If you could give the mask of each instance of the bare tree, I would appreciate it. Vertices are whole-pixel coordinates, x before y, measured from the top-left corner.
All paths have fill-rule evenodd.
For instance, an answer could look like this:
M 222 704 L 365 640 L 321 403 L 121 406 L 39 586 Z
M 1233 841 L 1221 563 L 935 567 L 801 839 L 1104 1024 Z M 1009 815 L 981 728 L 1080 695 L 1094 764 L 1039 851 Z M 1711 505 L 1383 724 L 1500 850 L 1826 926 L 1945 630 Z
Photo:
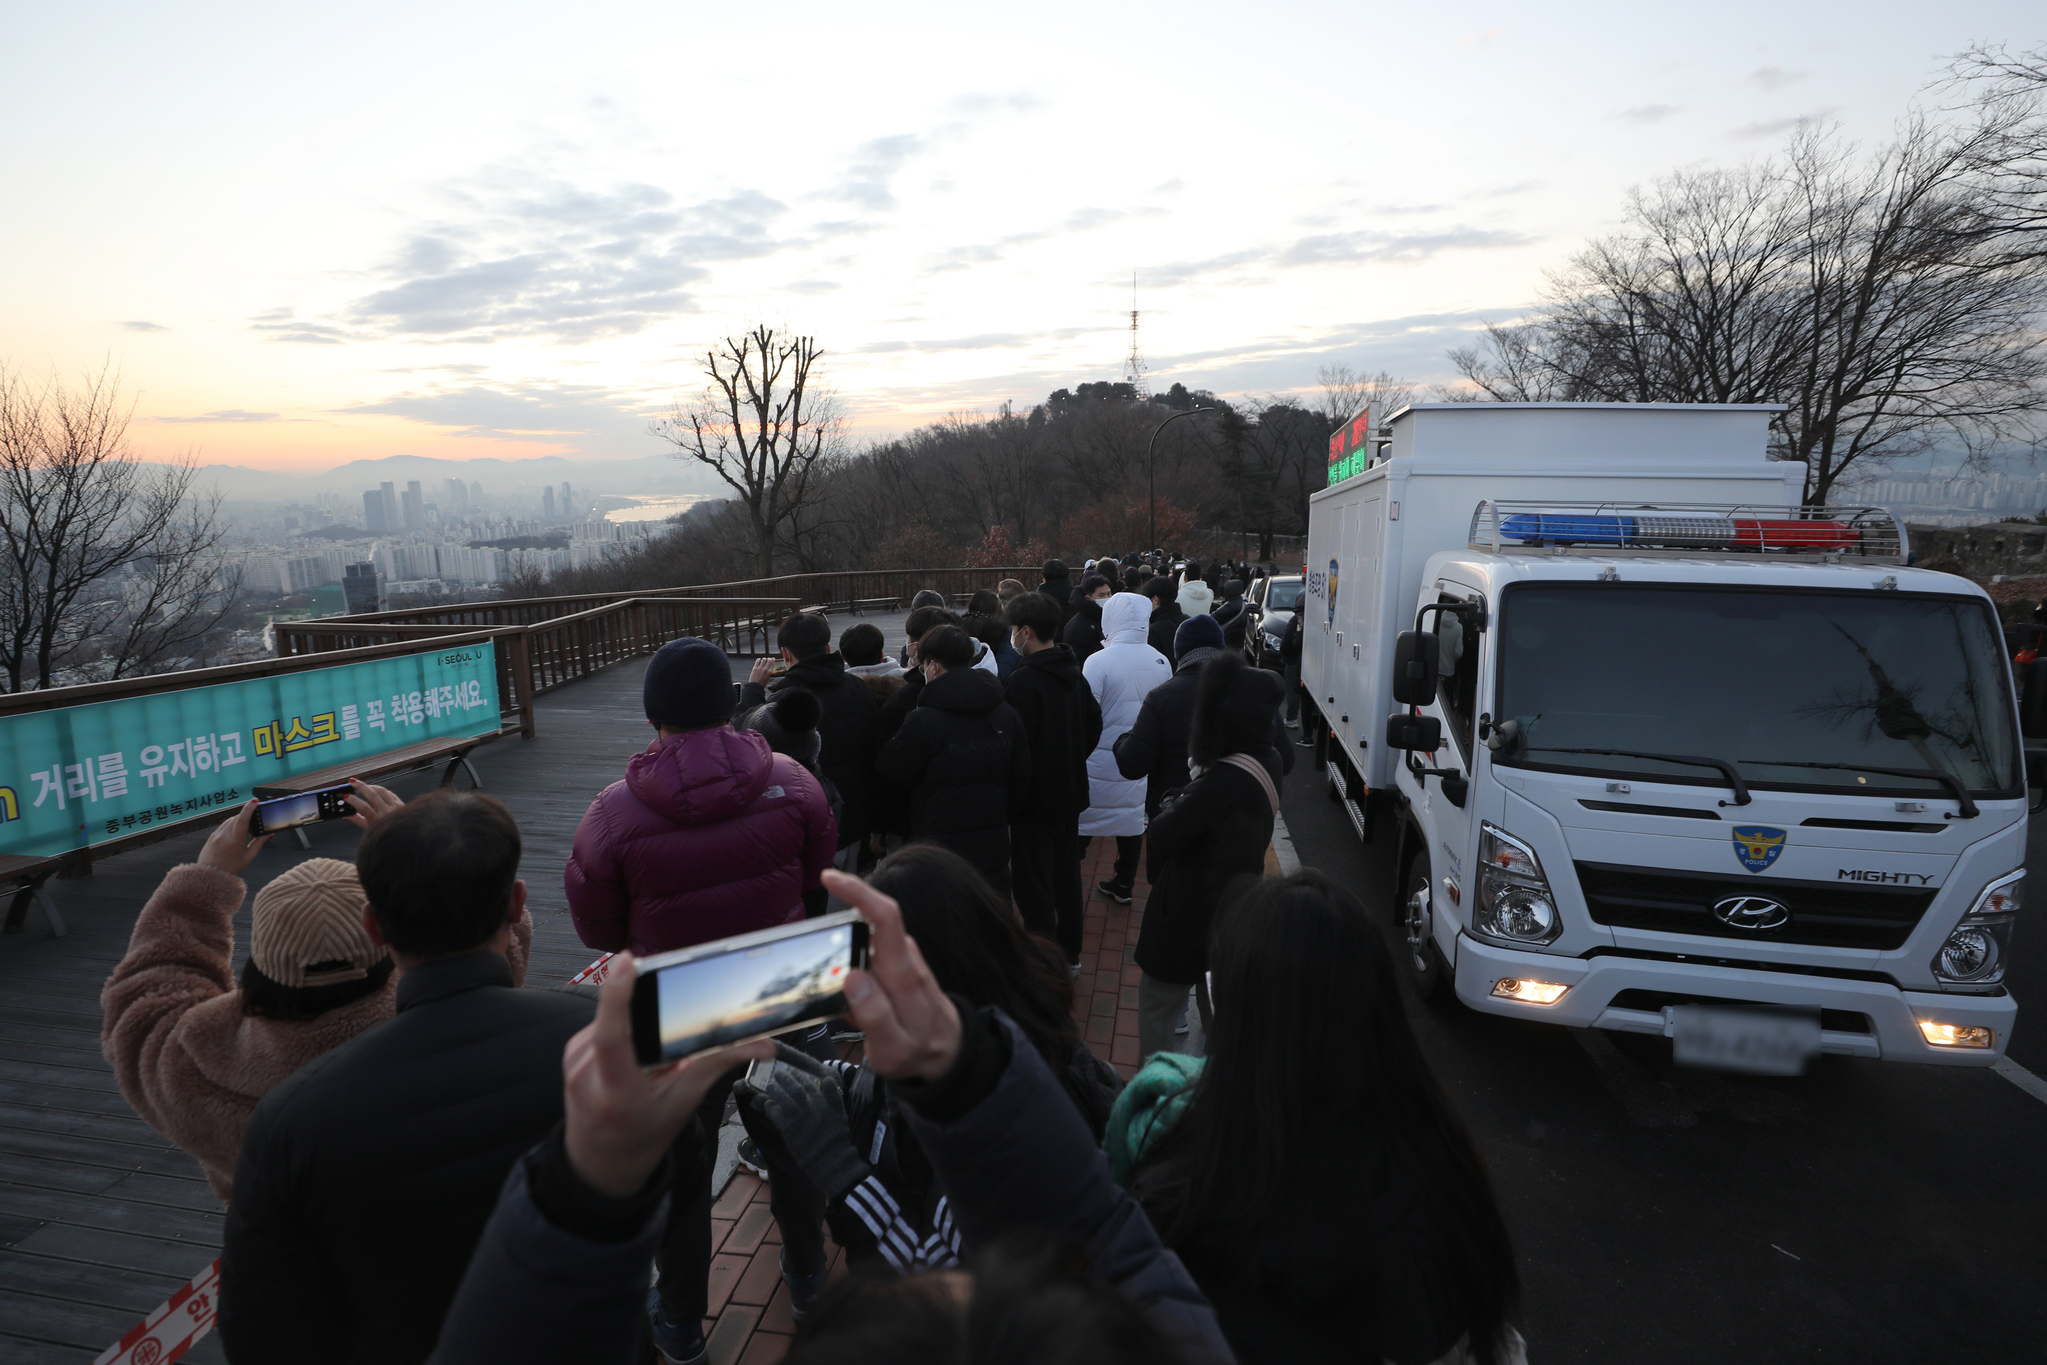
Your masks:
M 176 664 L 179 651 L 196 645 L 227 614 L 239 587 L 239 573 L 221 564 L 220 547 L 226 533 L 217 495 L 196 495 L 194 463 L 145 464 L 132 457 L 125 438 L 132 408 L 123 402 L 119 374 L 108 365 L 70 389 L 53 378 L 38 386 L 0 367 L 0 613 L 0 662 L 10 691 L 51 687 L 65 675 L 84 681 L 124 676 Z
M 1362 411 L 1369 411 L 1375 428 L 1381 427 L 1397 411 L 1415 401 L 1419 390 L 1413 382 L 1384 370 L 1362 376 L 1347 365 L 1335 364 L 1322 367 L 1318 373 L 1318 382 L 1323 390 L 1322 413 L 1332 431 L 1338 430 Z M 1268 406 L 1276 404 L 1276 400 L 1269 400 Z
M 837 446 L 840 427 L 830 395 L 813 381 L 813 367 L 825 355 L 811 336 L 783 336 L 763 323 L 706 353 L 704 374 L 709 382 L 698 399 L 686 404 L 679 399 L 669 417 L 652 425 L 651 432 L 677 447 L 679 456 L 711 468 L 737 495 L 753 531 L 757 574 L 764 577 L 773 575 L 777 534 L 814 496 L 822 475 L 821 463 Z
M 1623 232 L 1592 242 L 1548 282 L 1542 306 L 1522 323 L 1489 329 L 1483 346 L 1452 352 L 1452 360 L 1477 391 L 1492 399 L 1786 404 L 1773 426 L 1774 454 L 1807 464 L 1806 500 L 1823 503 L 1844 473 L 1953 440 L 1973 460 L 1998 443 L 2031 439 L 2047 373 L 2038 322 L 2047 298 L 2047 255 L 2019 252 L 1987 216 L 1983 161 L 2012 127 L 2013 111 L 2001 105 L 1955 125 L 1913 115 L 1890 143 L 1867 156 L 1828 129 L 1802 129 L 1784 156 L 1738 171 L 1685 171 L 1631 194 Z
M 1953 62 L 1947 87 L 1962 91 L 1988 135 L 1971 148 L 1984 197 L 1984 219 L 2014 254 L 2036 256 L 2047 254 L 2047 45 L 2016 54 L 2001 44 L 1973 46 Z

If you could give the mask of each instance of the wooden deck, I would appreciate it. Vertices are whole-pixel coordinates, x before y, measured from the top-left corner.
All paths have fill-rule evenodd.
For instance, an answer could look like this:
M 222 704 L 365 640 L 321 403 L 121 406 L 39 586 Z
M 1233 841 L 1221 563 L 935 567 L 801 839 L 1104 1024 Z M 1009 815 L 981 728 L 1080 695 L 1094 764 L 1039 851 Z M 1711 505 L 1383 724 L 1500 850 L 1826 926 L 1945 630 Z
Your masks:
M 223 1216 L 195 1162 L 139 1121 L 121 1097 L 99 1047 L 101 983 L 124 952 L 135 914 L 168 869 L 195 856 L 204 838 L 193 834 L 111 859 L 88 878 L 47 883 L 70 933 L 51 939 L 40 909 L 31 910 L 26 932 L 0 941 L 0 1364 L 90 1361 L 217 1256 Z M 530 981 L 564 981 L 593 959 L 571 928 L 559 877 L 577 823 L 593 795 L 618 777 L 649 736 L 639 701 L 643 663 L 633 661 L 539 699 L 537 736 L 490 746 L 475 759 L 486 789 L 507 803 L 526 837 L 523 867 L 536 927 Z M 787 1313 L 774 1308 L 772 1258 L 755 1264 L 758 1248 L 777 1246 L 764 1214 L 736 1216 L 757 1191 L 743 1172 L 737 1188 L 726 1191 L 714 1293 L 716 1362 L 774 1360 L 786 1343 Z M 1092 895 L 1092 883 L 1109 873 L 1090 861 L 1087 949 L 1075 1007 L 1096 1050 L 1129 1073 L 1135 1059 L 1135 969 L 1127 960 L 1141 904 L 1122 908 Z M 352 857 L 357 832 L 339 822 L 310 829 L 311 851 L 277 840 L 250 871 L 252 890 L 308 856 Z M 883 628 L 892 651 L 901 644 L 902 613 L 865 617 Z M 208 1336 L 183 1358 L 196 1363 L 222 1360 L 217 1340 Z M 421 774 L 393 784 L 405 796 L 426 790 L 435 779 Z M 237 915 L 237 969 L 246 952 L 248 909 Z

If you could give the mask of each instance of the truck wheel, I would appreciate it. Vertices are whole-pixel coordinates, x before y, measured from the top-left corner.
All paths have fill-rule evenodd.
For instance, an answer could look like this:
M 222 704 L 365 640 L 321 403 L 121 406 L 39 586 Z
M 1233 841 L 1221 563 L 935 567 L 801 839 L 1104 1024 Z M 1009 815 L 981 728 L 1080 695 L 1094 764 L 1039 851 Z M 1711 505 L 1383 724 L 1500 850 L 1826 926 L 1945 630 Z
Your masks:
M 1432 940 L 1433 898 L 1430 860 L 1423 854 L 1410 866 L 1400 906 L 1401 926 L 1404 939 L 1400 955 L 1404 969 L 1419 998 L 1429 1003 L 1442 999 L 1447 985 L 1448 969 Z

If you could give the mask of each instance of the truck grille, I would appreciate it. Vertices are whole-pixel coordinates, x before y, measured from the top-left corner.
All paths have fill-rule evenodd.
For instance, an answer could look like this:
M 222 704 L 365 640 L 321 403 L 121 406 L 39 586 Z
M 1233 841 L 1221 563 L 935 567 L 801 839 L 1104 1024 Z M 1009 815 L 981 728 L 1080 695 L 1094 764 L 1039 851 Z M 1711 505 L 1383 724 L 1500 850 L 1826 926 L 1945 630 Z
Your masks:
M 1698 873 L 1652 872 L 1629 866 L 1579 862 L 1575 865 L 1591 918 L 1602 925 L 1756 942 L 1889 950 L 1901 947 L 1934 897 L 1937 890 L 1843 886 L 1818 882 Z M 1712 914 L 1712 906 L 1726 898 L 1743 895 L 1769 898 L 1790 911 L 1790 922 L 1776 929 L 1758 930 L 1728 926 Z

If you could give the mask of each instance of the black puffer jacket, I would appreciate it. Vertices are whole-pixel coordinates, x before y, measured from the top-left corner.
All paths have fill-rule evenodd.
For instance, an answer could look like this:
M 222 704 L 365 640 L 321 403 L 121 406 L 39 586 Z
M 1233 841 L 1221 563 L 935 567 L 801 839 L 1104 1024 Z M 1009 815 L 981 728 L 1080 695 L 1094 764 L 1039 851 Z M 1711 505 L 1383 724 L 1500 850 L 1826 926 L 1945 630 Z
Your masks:
M 1176 600 L 1169 600 L 1162 606 L 1154 608 L 1150 616 L 1147 643 L 1169 660 L 1174 659 L 1174 639 L 1179 626 L 1188 618 Z
M 842 656 L 834 652 L 793 664 L 785 674 L 764 686 L 750 682 L 741 687 L 740 708 L 757 706 L 789 687 L 805 687 L 817 696 L 823 708 L 818 728 L 821 745 L 818 768 L 837 787 L 843 806 L 839 829 L 839 847 L 863 840 L 869 832 L 868 812 L 874 754 L 878 748 L 879 707 L 863 681 L 847 672 Z
M 976 667 L 947 671 L 922 686 L 915 709 L 876 757 L 876 776 L 908 795 L 908 825 L 913 838 L 928 839 L 960 854 L 985 873 L 1004 873 L 1008 866 L 1008 824 L 1025 809 L 1031 774 L 1031 752 L 1019 717 L 1004 700 L 1002 685 L 994 675 Z
M 1074 585 L 1069 573 L 1062 573 L 1056 577 L 1043 578 L 1036 590 L 1051 598 L 1060 610 L 1062 629 L 1075 610 L 1071 597 Z
M 1148 693 L 1132 728 L 1114 742 L 1114 753 L 1119 771 L 1125 778 L 1147 778 L 1146 815 L 1157 816 L 1165 794 L 1189 783 L 1188 746 L 1202 666 L 1221 652 L 1205 648 L 1192 651 L 1181 660 L 1174 676 Z M 1282 777 L 1292 772 L 1295 753 L 1276 710 L 1271 752 L 1260 755 L 1278 788 L 1283 791 Z
M 305 1066 L 264 1098 L 252 1115 L 235 1175 L 222 1253 L 220 1332 L 233 1360 L 400 1364 L 425 1360 L 513 1163 L 563 1117 L 562 1048 L 594 1015 L 594 1000 L 586 994 L 513 987 L 507 959 L 487 950 L 409 968 L 397 986 L 397 1016 Z
M 1092 598 L 1080 597 L 1075 602 L 1075 613 L 1065 626 L 1062 637 L 1064 644 L 1072 650 L 1078 662 L 1084 664 L 1087 658 L 1104 646 L 1104 636 L 1101 625 L 1102 603 Z
M 1148 877 L 1152 887 L 1133 958 L 1147 975 L 1165 982 L 1193 984 L 1206 972 L 1212 915 L 1228 886 L 1238 877 L 1261 875 L 1275 825 L 1275 808 L 1256 776 L 1223 759 L 1237 754 L 1257 759 L 1277 786 L 1277 757 L 1270 744 L 1285 689 L 1271 672 L 1247 668 L 1239 655 L 1224 650 L 1202 667 L 1188 743 L 1188 756 L 1206 769 L 1168 802 L 1147 829 Z
M 1070 833 L 1090 801 L 1086 761 L 1099 742 L 1102 729 L 1102 711 L 1071 649 L 1063 645 L 1050 647 L 1023 657 L 1007 684 L 1007 700 L 1022 722 L 1031 754 L 1031 779 L 1023 810 L 1015 823 L 1061 827 Z

